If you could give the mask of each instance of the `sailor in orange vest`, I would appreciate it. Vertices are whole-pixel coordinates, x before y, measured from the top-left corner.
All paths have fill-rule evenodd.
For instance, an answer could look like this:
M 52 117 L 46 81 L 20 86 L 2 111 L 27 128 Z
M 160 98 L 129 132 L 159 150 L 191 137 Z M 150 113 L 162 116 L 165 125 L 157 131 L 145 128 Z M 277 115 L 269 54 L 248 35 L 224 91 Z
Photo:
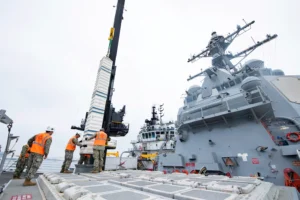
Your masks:
M 105 147 L 107 140 L 107 134 L 103 131 L 105 131 L 104 128 L 101 128 L 100 131 L 96 132 L 94 135 L 89 138 L 85 138 L 85 140 L 90 140 L 95 138 L 93 146 L 94 167 L 91 172 L 94 173 L 102 172 L 103 163 L 103 159 L 104 155 Z
M 27 167 L 28 160 L 30 153 L 30 148 L 28 144 L 27 144 L 22 147 L 22 150 L 19 157 L 17 162 L 15 171 L 13 177 L 13 179 L 20 179 L 20 177 L 25 167 L 26 165 Z
M 26 172 L 26 177 L 23 186 L 32 186 L 37 184 L 33 182 L 31 182 L 32 177 L 33 179 L 36 173 L 43 161 L 43 159 L 46 159 L 49 153 L 50 148 L 52 141 L 52 137 L 51 137 L 54 131 L 54 128 L 50 127 L 46 128 L 46 132 L 40 133 L 34 136 L 28 140 L 28 145 L 31 147 L 30 152 L 31 152 L 29 157 L 28 164 Z
M 71 164 L 73 158 L 73 154 L 76 148 L 76 146 L 85 147 L 88 145 L 83 145 L 78 142 L 78 137 L 79 139 L 80 135 L 79 133 L 76 133 L 76 135 L 70 138 L 66 146 L 65 153 L 65 159 L 63 163 L 62 168 L 60 172 L 61 173 L 71 173 L 73 172 L 68 170 Z

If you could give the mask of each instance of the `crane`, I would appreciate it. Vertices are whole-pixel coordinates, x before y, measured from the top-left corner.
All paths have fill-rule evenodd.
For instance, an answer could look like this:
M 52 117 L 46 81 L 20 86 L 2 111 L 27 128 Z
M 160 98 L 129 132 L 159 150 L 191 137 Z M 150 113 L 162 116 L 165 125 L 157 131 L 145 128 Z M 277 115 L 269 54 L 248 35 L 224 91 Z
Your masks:
M 98 95 L 107 99 L 103 104 L 105 104 L 104 108 L 96 108 L 92 107 L 94 99 L 92 99 L 91 107 L 89 112 L 86 112 L 85 119 L 82 120 L 79 127 L 75 126 L 71 126 L 71 129 L 85 131 L 85 134 L 90 131 L 94 132 L 99 131 L 99 127 L 104 128 L 108 136 L 108 138 L 113 137 L 121 137 L 126 136 L 129 130 L 129 124 L 124 124 L 123 119 L 125 114 L 126 106 L 124 105 L 122 109 L 116 112 L 112 104 L 112 99 L 114 88 L 114 84 L 116 73 L 117 68 L 116 63 L 117 54 L 119 41 L 124 8 L 125 0 L 118 0 L 115 13 L 114 24 L 112 28 L 110 29 L 108 53 L 101 61 L 100 64 L 101 65 L 101 62 L 108 62 L 106 61 L 112 62 L 111 69 L 107 70 L 104 66 L 99 66 L 99 69 L 96 81 L 101 81 L 99 78 L 99 72 L 101 67 L 103 68 L 103 70 L 109 73 L 109 80 L 107 94 L 103 94 L 95 89 L 93 94 L 93 98 L 96 98 L 95 95 Z M 87 130 L 89 118 L 93 118 L 93 115 L 98 115 L 96 114 L 100 115 L 98 124 L 95 125 L 93 130 Z M 105 164 L 107 152 L 107 149 L 112 149 L 116 148 L 109 145 L 106 145 L 104 156 L 104 162 L 103 164 L 105 169 Z M 93 164 L 93 159 L 91 159 L 89 164 Z M 90 151 L 89 154 L 93 154 Z

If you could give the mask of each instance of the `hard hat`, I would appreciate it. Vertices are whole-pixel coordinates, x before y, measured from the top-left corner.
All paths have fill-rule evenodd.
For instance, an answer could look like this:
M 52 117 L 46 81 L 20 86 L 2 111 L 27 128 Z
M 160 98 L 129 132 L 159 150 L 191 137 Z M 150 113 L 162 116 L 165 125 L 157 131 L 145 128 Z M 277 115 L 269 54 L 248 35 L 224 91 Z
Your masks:
M 54 132 L 54 128 L 49 126 L 48 126 L 46 130 L 46 131 L 50 131 Z

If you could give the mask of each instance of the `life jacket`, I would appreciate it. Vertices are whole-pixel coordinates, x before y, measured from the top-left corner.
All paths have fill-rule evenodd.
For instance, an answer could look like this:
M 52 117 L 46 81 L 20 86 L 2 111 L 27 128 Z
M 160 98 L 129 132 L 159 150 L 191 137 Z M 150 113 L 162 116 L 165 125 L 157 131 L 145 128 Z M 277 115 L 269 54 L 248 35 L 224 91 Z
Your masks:
M 38 153 L 36 154 L 44 155 L 44 147 L 47 139 L 52 138 L 48 133 L 40 133 L 35 136 L 35 141 L 33 143 L 30 151 L 33 153 Z
M 27 146 L 27 150 L 25 154 L 25 158 L 28 158 L 30 154 L 29 151 L 30 153 L 30 148 L 27 144 L 23 146 Z M 21 154 L 20 157 L 21 159 Z
M 69 141 L 66 146 L 66 150 L 73 151 L 76 149 L 76 145 L 77 144 L 73 143 L 73 139 L 76 139 L 76 136 L 74 136 L 70 138 Z
M 94 146 L 105 146 L 107 138 L 107 134 L 105 132 L 101 131 L 100 131 L 96 133 L 96 136 L 94 142 Z

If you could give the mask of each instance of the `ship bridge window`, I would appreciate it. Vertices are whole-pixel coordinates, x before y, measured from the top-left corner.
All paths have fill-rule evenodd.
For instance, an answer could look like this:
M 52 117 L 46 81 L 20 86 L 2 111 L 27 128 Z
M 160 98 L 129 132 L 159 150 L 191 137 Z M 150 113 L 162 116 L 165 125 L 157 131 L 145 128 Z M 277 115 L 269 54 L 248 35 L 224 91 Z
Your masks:
M 152 132 L 152 138 L 155 138 L 155 134 L 156 133 Z
M 145 136 L 147 140 L 148 138 L 148 133 L 145 133 Z

